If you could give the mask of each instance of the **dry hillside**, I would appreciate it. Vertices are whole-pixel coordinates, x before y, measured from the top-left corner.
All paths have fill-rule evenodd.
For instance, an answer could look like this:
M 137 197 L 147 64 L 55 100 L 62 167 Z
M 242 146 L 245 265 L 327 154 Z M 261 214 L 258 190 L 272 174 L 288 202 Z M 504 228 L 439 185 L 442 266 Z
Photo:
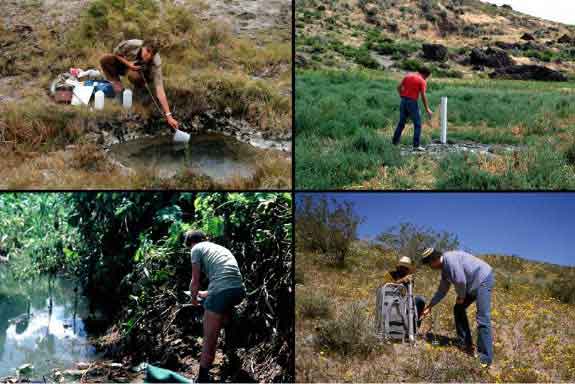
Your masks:
M 537 65 L 571 74 L 575 71 L 575 28 L 523 14 L 505 6 L 500 7 L 476 0 L 335 0 L 328 1 L 309 0 L 296 0 L 297 65 L 301 68 L 352 67 L 360 66 L 374 68 L 399 69 L 413 69 L 418 60 L 436 63 L 436 74 L 449 77 L 468 76 L 502 66 L 500 62 L 493 65 L 470 59 L 473 48 L 496 50 L 486 53 L 498 58 L 507 57 L 514 65 Z M 421 44 L 440 44 L 446 47 L 446 51 L 435 58 L 433 53 L 424 58 Z
M 296 265 L 296 360 L 297 380 L 307 382 L 470 382 L 571 382 L 575 380 L 575 309 L 573 297 L 563 296 L 563 292 L 572 292 L 572 288 L 561 286 L 556 279 L 575 274 L 575 269 L 530 261 L 517 257 L 493 255 L 481 256 L 495 269 L 496 285 L 493 293 L 492 314 L 495 360 L 490 370 L 482 369 L 477 361 L 450 344 L 455 336 L 452 309 L 455 300 L 453 289 L 434 311 L 436 318 L 435 330 L 431 330 L 431 321 L 425 320 L 415 346 L 396 344 L 385 344 L 373 336 L 373 318 L 375 302 L 375 289 L 381 284 L 384 272 L 393 266 L 398 255 L 367 244 L 355 243 L 342 269 L 328 266 L 322 254 L 298 253 Z M 430 299 L 439 281 L 439 273 L 420 266 L 415 279 L 415 293 Z M 471 305 L 468 314 L 475 342 L 475 306 Z M 435 336 L 440 345 L 434 347 L 431 342 Z

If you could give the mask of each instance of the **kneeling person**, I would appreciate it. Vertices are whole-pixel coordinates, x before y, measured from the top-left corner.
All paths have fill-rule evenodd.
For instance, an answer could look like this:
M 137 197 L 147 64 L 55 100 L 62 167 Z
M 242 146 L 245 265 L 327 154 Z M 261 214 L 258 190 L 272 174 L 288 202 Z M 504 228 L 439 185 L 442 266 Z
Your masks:
M 137 88 L 144 88 L 147 83 L 153 83 L 156 95 L 168 123 L 174 129 L 178 129 L 179 124 L 172 116 L 163 84 L 163 80 L 161 67 L 162 63 L 158 48 L 154 43 L 137 39 L 122 41 L 114 50 L 112 54 L 104 55 L 100 60 L 101 67 L 105 76 L 112 84 L 116 93 L 120 93 L 123 88 L 120 77 L 125 75 L 131 83 Z

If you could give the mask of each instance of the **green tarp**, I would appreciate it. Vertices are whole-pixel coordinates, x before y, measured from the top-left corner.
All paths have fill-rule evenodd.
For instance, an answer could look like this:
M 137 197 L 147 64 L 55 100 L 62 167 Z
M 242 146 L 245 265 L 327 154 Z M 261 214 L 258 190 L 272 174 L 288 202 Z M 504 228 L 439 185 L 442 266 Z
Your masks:
M 149 383 L 193 383 L 193 380 L 185 378 L 185 377 L 174 372 L 169 370 L 153 366 L 148 364 L 146 368 L 146 377 L 144 382 Z

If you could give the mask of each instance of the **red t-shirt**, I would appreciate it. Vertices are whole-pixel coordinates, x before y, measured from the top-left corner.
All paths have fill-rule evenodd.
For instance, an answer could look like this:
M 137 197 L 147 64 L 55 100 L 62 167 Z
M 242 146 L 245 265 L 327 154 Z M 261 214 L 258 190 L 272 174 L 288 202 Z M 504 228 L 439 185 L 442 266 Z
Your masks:
M 426 80 L 418 73 L 408 73 L 404 78 L 401 84 L 401 91 L 400 93 L 401 97 L 406 97 L 411 99 L 417 101 L 420 93 L 424 93 L 426 90 Z

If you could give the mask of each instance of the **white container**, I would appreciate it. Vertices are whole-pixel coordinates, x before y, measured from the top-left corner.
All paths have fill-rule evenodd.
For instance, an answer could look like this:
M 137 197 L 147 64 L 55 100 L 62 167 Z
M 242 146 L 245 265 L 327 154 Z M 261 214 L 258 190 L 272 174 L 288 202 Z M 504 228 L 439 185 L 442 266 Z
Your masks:
M 185 143 L 189 142 L 190 138 L 190 136 L 188 133 L 178 130 L 176 130 L 174 135 L 173 137 L 173 141 L 176 143 Z
M 96 110 L 102 110 L 104 107 L 104 102 L 105 96 L 103 92 L 103 91 L 100 90 L 95 93 L 95 98 L 94 105 Z
M 123 107 L 126 109 L 131 109 L 132 105 L 132 91 L 129 89 L 125 89 L 123 92 L 122 101 L 123 99 Z

